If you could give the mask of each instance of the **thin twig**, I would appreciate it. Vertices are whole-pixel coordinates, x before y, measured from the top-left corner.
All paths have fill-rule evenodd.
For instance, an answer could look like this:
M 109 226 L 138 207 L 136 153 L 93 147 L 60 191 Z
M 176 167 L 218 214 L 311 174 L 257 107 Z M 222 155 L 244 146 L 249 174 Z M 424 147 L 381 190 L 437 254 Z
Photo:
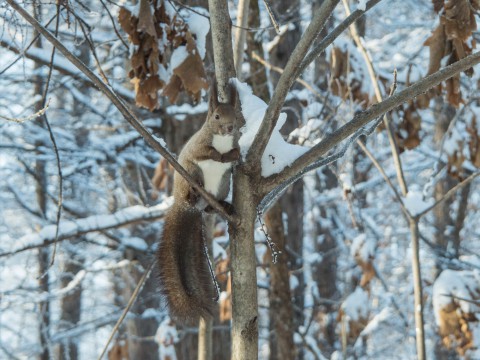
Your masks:
M 135 302 L 139 294 L 149 277 L 153 269 L 154 265 L 157 261 L 152 261 L 148 268 L 145 272 L 137 285 L 137 286 L 132 294 L 126 307 L 112 330 L 107 342 L 105 345 L 101 354 L 98 358 L 98 360 L 101 360 L 105 354 L 111 341 L 131 308 Z
M 261 226 L 261 231 L 263 232 L 266 239 L 267 244 L 270 249 L 272 257 L 272 263 L 276 265 L 278 256 L 282 253 L 279 249 L 278 251 L 276 245 L 273 241 L 268 233 L 266 225 L 262 220 L 263 214 L 259 207 L 258 209 L 257 207 L 257 214 L 258 220 Z
M 439 205 L 452 196 L 460 189 L 468 184 L 472 181 L 477 177 L 480 176 L 480 172 L 477 172 L 472 174 L 464 180 L 460 182 L 443 195 L 441 199 L 440 199 L 432 205 L 423 211 L 416 215 L 416 217 L 420 218 L 426 214 L 434 208 Z
M 61 166 L 58 148 L 56 142 L 51 126 L 46 113 L 45 113 L 43 117 L 49 133 L 50 139 L 52 143 L 56 159 L 58 178 L 59 176 L 59 193 L 57 205 L 56 223 L 56 227 L 54 245 L 51 259 L 49 267 L 53 266 L 55 260 L 59 230 L 60 223 L 62 211 L 63 195 L 63 179 Z M 53 71 L 53 64 L 55 56 L 55 52 L 56 48 L 53 47 L 50 60 L 49 70 L 43 96 L 42 103 L 42 107 L 45 107 L 47 102 L 47 97 L 50 85 L 52 75 Z M 60 2 L 57 0 L 56 11 L 56 15 L 55 36 L 57 36 L 59 27 L 60 15 Z
M 279 25 L 275 15 L 272 9 L 267 0 L 263 0 L 264 2 L 265 7 L 268 13 L 271 20 L 273 26 L 278 36 L 281 33 Z
M 44 115 L 49 107 L 50 99 L 49 99 L 45 105 L 45 106 L 35 113 L 22 118 L 13 118 L 0 115 L 0 119 L 1 118 L 5 120 L 17 123 L 23 123 L 27 121 L 33 120 L 39 117 Z

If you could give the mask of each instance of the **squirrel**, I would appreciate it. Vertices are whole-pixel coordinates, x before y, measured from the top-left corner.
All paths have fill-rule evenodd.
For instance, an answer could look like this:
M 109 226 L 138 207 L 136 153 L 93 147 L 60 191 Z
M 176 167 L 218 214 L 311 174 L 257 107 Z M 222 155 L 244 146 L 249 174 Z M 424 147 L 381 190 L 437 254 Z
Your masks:
M 158 266 L 161 290 L 172 318 L 180 323 L 192 323 L 200 317 L 207 318 L 212 317 L 218 298 L 218 292 L 205 248 L 203 211 L 208 212 L 213 210 L 180 174 L 175 171 L 173 186 L 174 203 L 165 216 L 164 227 L 157 253 Z M 193 178 L 220 202 L 228 213 L 233 213 L 232 205 L 224 201 L 229 192 L 231 175 L 233 164 L 241 157 L 238 145 L 238 132 L 235 110 L 236 92 L 234 87 L 230 84 L 230 98 L 228 103 L 219 103 L 217 86 L 213 79 L 209 100 L 207 117 L 205 123 L 189 140 L 180 153 L 178 161 Z

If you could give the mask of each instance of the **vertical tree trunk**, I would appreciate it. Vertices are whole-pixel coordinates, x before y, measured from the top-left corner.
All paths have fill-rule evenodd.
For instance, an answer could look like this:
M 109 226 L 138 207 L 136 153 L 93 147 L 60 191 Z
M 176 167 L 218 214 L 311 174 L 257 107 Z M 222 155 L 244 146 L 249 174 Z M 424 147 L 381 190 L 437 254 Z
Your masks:
M 240 225 L 234 226 L 229 226 L 231 257 L 232 283 L 232 360 L 254 360 L 258 358 L 258 318 L 256 264 L 254 241 L 254 229 L 256 214 L 256 200 L 254 196 L 254 186 L 251 182 L 251 177 L 244 173 L 237 167 L 234 185 L 233 200 L 237 214 L 242 214 L 242 221 Z
M 276 263 L 270 263 L 269 315 L 270 321 L 270 360 L 283 359 L 294 359 L 296 352 L 293 336 L 295 330 L 293 324 L 293 309 L 290 288 L 289 273 L 287 257 L 285 255 L 285 248 L 286 242 L 283 223 L 281 205 L 277 202 L 268 212 L 266 218 L 266 223 L 268 232 L 276 246 L 283 252 L 278 258 Z
M 40 360 L 49 360 L 50 356 L 49 343 L 50 319 L 50 304 L 48 299 L 39 302 L 39 334 L 41 350 L 39 357 Z M 46 218 L 47 207 L 46 190 L 46 176 L 45 161 L 37 158 L 35 162 L 36 184 L 36 196 L 39 209 L 44 218 Z M 50 261 L 50 252 L 47 246 L 39 249 L 38 254 L 39 291 L 44 294 L 49 294 L 49 276 L 47 272 Z M 42 75 L 34 76 L 34 95 L 38 96 L 42 99 L 45 85 Z M 40 22 L 42 21 L 41 15 L 42 7 L 34 1 L 33 6 L 35 19 Z M 36 120 L 38 126 L 45 129 L 44 117 L 42 116 Z M 40 100 L 35 103 L 35 111 L 39 111 L 42 107 L 42 100 Z M 38 48 L 42 48 L 41 36 L 39 36 L 34 45 Z M 35 140 L 35 147 L 38 148 L 44 144 L 42 140 Z M 35 62 L 34 67 L 35 70 L 41 67 L 41 64 Z M 33 36 L 39 35 L 35 30 Z
M 206 319 L 200 318 L 199 328 L 198 343 L 198 360 L 212 360 L 213 349 L 212 342 L 213 319 Z M 208 245 L 208 251 L 211 260 L 213 257 L 212 245 L 213 237 L 213 231 L 215 223 L 215 214 L 210 215 L 204 214 L 203 218 L 205 222 L 205 233 L 206 241 Z
M 315 221 L 313 239 L 322 239 L 315 242 L 315 252 L 321 255 L 321 260 L 311 265 L 312 272 L 312 276 L 318 287 L 319 294 L 321 298 L 333 300 L 337 300 L 338 295 L 337 288 L 337 253 L 335 250 L 337 243 L 335 238 L 332 233 L 331 212 L 333 210 L 319 204 L 320 218 Z M 318 342 L 323 354 L 332 354 L 335 349 L 335 344 L 337 337 L 335 333 L 336 323 L 336 311 L 335 306 L 330 303 L 324 303 L 319 306 L 316 312 L 317 319 L 321 319 L 323 326 Z M 317 180 L 317 188 L 319 192 L 331 189 L 338 185 L 334 174 L 328 166 L 321 170 L 322 178 Z M 331 226 L 327 226 L 324 224 L 331 224 Z
M 62 331 L 72 328 L 80 321 L 81 313 L 81 305 L 82 287 L 79 286 L 61 299 L 60 306 L 61 310 L 59 326 L 57 331 Z M 66 287 L 79 271 L 83 269 L 84 258 L 79 256 L 72 250 L 85 239 L 81 237 L 68 242 L 70 246 L 62 246 L 62 251 L 65 255 L 63 272 L 61 280 L 61 287 Z M 59 344 L 56 350 L 56 360 L 75 360 L 79 359 L 79 355 L 77 339 L 70 338 Z M 85 111 L 85 105 L 73 99 L 72 121 L 82 122 Z M 84 147 L 88 140 L 88 131 L 83 127 L 78 127 L 75 132 L 75 141 L 79 147 Z M 90 50 L 85 40 L 77 49 L 79 52 L 78 56 L 85 64 L 90 65 Z M 80 92 L 88 97 L 89 89 L 85 83 L 80 83 L 76 86 Z
M 233 205 L 237 213 L 242 215 L 240 224 L 229 224 L 231 259 L 232 287 L 232 359 L 254 360 L 258 358 L 258 325 L 256 261 L 254 242 L 254 227 L 256 215 L 256 207 L 258 200 L 255 196 L 256 187 L 251 174 L 246 175 L 244 166 L 239 165 L 234 169 L 233 196 Z M 231 37 L 231 22 L 228 11 L 227 2 L 223 0 L 209 0 L 209 6 L 215 65 L 215 71 L 218 84 L 220 99 L 227 99 L 227 84 L 229 79 L 235 75 Z M 241 114 L 237 111 L 241 124 L 243 121 Z
M 291 250 L 289 258 L 290 270 L 294 272 L 298 280 L 298 285 L 293 291 L 294 311 L 294 327 L 297 329 L 304 324 L 304 316 L 303 312 L 304 304 L 304 291 L 305 285 L 303 272 L 299 271 L 295 271 L 302 267 L 302 260 L 297 255 L 303 253 L 303 222 L 304 208 L 303 181 L 298 181 L 283 195 L 280 201 L 282 207 L 287 216 L 287 245 Z M 294 29 L 286 32 L 270 53 L 270 60 L 272 64 L 281 68 L 285 67 L 295 47 L 299 41 L 302 33 L 299 13 L 300 5 L 299 1 L 282 0 L 275 3 L 274 10 L 277 14 L 282 14 L 285 24 L 289 20 L 293 23 Z M 295 128 L 301 120 L 301 107 L 295 99 L 285 104 L 286 108 L 291 109 L 287 113 L 287 120 L 282 130 L 282 134 L 287 134 Z M 269 74 L 274 87 L 279 80 L 279 74 L 272 72 Z M 299 347 L 297 355 L 298 360 L 303 358 L 303 350 Z
M 266 217 L 268 232 L 276 246 L 282 251 L 276 264 L 270 263 L 269 271 L 270 277 L 269 300 L 270 307 L 269 312 L 270 340 L 270 359 L 293 359 L 295 356 L 295 347 L 293 339 L 293 335 L 295 331 L 293 324 L 293 309 L 289 278 L 288 260 L 285 249 L 286 241 L 283 225 L 282 208 L 279 202 L 269 210 Z M 250 67 L 252 75 L 248 82 L 251 84 L 254 94 L 258 96 L 263 100 L 268 103 L 269 99 L 268 87 L 266 71 L 265 67 L 253 59 L 252 53 L 254 52 L 264 58 L 262 43 L 255 36 L 255 34 L 249 34 L 247 42 L 247 46 L 250 62 Z M 251 0 L 250 4 L 249 21 L 248 26 L 253 28 L 260 27 L 258 0 Z

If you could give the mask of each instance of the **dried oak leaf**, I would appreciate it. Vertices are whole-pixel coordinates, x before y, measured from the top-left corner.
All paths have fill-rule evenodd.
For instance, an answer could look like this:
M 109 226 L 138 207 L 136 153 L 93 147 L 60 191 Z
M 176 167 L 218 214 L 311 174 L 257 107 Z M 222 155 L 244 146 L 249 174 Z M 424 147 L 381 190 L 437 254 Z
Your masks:
M 222 293 L 219 303 L 220 306 L 219 311 L 220 322 L 228 321 L 231 320 L 232 316 L 231 294 L 231 277 L 229 274 L 228 278 L 226 291 Z
M 475 19 L 475 15 L 471 8 L 471 4 L 469 0 L 450 0 L 445 3 L 445 15 L 441 17 L 441 23 L 443 23 L 445 27 L 445 33 L 449 39 L 458 39 L 462 41 L 467 41 L 472 34 L 472 31 L 475 31 L 477 27 Z
M 157 34 L 155 27 L 154 22 L 152 15 L 150 3 L 148 0 L 140 0 L 138 23 L 136 30 L 139 32 L 143 32 L 151 36 L 156 38 Z
M 154 188 L 158 190 L 169 191 L 169 185 L 171 185 L 174 169 L 173 171 L 173 167 L 166 159 L 162 158 L 155 169 L 154 174 L 151 180 Z
M 136 101 L 137 105 L 145 107 L 152 111 L 158 107 L 158 91 L 163 88 L 164 82 L 156 75 L 143 80 L 136 78 L 131 80 L 135 87 L 136 97 Z
M 441 63 L 442 58 L 446 55 L 446 45 L 447 39 L 445 33 L 443 24 L 439 24 L 430 37 L 425 41 L 424 45 L 430 47 L 430 55 L 429 62 L 428 75 L 432 74 L 440 69 Z
M 469 135 L 468 144 L 470 156 L 470 160 L 475 167 L 480 168 L 480 130 L 477 124 L 476 117 L 473 115 L 470 126 L 467 127 L 467 131 Z
M 172 75 L 168 84 L 163 88 L 162 95 L 168 97 L 168 98 L 171 104 L 175 103 L 177 98 L 179 94 L 182 90 L 182 82 L 180 78 L 176 75 Z
M 208 83 L 206 79 L 205 71 L 203 66 L 203 62 L 197 52 L 194 55 L 190 54 L 183 62 L 183 63 L 174 69 L 172 72 L 180 78 L 183 84 L 183 88 L 193 97 L 197 103 L 200 99 L 202 89 L 208 89 Z

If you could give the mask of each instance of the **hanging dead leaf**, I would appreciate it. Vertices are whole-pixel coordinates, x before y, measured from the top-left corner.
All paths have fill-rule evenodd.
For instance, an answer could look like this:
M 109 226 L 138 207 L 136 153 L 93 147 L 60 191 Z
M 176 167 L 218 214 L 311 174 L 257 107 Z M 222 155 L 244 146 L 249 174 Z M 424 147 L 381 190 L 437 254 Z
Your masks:
M 180 65 L 173 70 L 174 74 L 178 76 L 178 77 L 182 82 L 183 87 L 191 97 L 193 97 L 197 103 L 200 99 L 202 89 L 208 89 L 208 84 L 201 59 L 197 53 L 193 55 L 188 55 L 181 65 Z
M 433 0 L 434 10 L 440 13 L 440 23 L 429 38 L 426 41 L 424 45 L 430 47 L 430 54 L 428 74 L 432 74 L 440 69 L 442 59 L 446 56 L 450 55 L 447 64 L 448 65 L 462 59 L 472 53 L 472 49 L 476 46 L 473 36 L 473 32 L 477 29 L 474 10 L 478 8 L 480 0 L 450 0 L 446 1 L 440 0 Z M 446 81 L 444 88 L 446 92 L 448 102 L 456 107 L 463 103 L 462 94 L 460 88 L 460 79 L 458 74 L 457 76 Z M 438 93 L 430 91 L 422 97 L 421 107 L 426 107 L 431 98 L 438 96 Z M 463 72 L 468 76 L 473 76 L 473 67 Z M 441 83 L 437 88 L 438 92 L 442 90 Z
M 175 103 L 177 98 L 179 94 L 182 90 L 182 82 L 180 78 L 176 75 L 174 75 L 170 78 L 170 82 L 163 88 L 162 95 L 168 97 L 170 103 Z
M 477 27 L 474 13 L 472 10 L 471 2 L 468 0 L 449 0 L 444 4 L 445 14 L 441 19 L 441 21 L 445 27 L 445 33 L 449 39 L 458 39 L 462 41 L 468 40 Z
M 140 0 L 139 15 L 138 19 L 137 32 L 141 33 L 143 32 L 155 38 L 157 35 L 153 20 L 150 2 L 147 0 Z
M 480 288 L 478 275 L 471 271 L 461 271 L 445 270 L 440 275 L 435 282 L 433 288 L 433 303 L 438 327 L 438 331 L 442 339 L 444 346 L 449 349 L 454 348 L 460 356 L 465 355 L 467 351 L 475 346 L 474 332 L 472 330 L 472 325 L 478 321 L 476 314 L 479 307 L 475 305 L 480 299 Z
M 180 92 L 184 91 L 197 102 L 200 100 L 201 90 L 208 88 L 203 62 L 199 55 L 196 39 L 182 17 L 175 15 L 171 19 L 166 10 L 164 2 L 140 0 L 138 17 L 125 8 L 121 8 L 119 14 L 119 22 L 122 28 L 128 35 L 129 39 L 135 47 L 131 56 L 132 68 L 129 75 L 135 85 L 137 105 L 153 110 L 159 107 L 158 94 L 163 88 L 163 94 L 168 97 L 171 102 L 175 102 Z M 185 46 L 188 54 L 184 62 L 174 69 L 168 69 L 171 55 L 179 46 Z M 165 77 L 170 73 L 170 79 Z M 162 73 L 162 79 L 158 76 Z

